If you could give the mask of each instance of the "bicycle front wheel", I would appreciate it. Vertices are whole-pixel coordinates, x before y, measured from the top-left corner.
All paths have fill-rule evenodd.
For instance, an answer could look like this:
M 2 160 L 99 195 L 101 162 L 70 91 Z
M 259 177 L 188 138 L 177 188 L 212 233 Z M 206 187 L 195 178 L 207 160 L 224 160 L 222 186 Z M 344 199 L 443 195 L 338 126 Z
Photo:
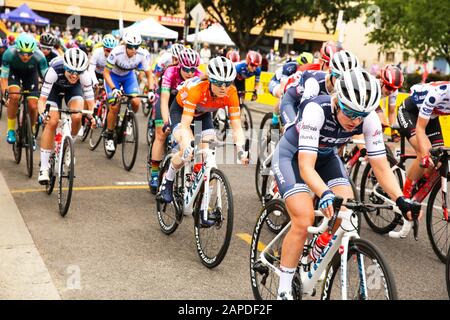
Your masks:
M 204 184 L 194 205 L 195 236 L 197 247 L 197 251 L 203 264 L 209 268 L 213 268 L 219 265 L 226 255 L 231 240 L 233 228 L 233 217 L 234 213 L 232 192 L 230 183 L 224 173 L 217 169 L 213 168 L 210 173 L 209 182 L 209 190 L 204 190 Z M 209 194 L 209 202 L 207 206 L 208 214 L 208 220 L 215 222 L 212 225 L 206 226 L 201 223 L 200 215 L 203 214 L 200 212 L 203 196 L 207 191 Z
M 371 242 L 361 239 L 351 239 L 348 246 L 347 273 L 346 279 L 337 279 L 342 276 L 341 263 L 341 255 L 336 253 L 327 270 L 326 279 L 323 287 L 321 299 L 326 300 L 343 300 L 342 284 L 346 284 L 347 300 L 397 300 L 397 291 L 393 274 L 385 259 L 379 250 Z
M 133 167 L 135 163 L 137 155 L 138 147 L 138 126 L 135 114 L 133 112 L 129 112 L 127 116 L 126 120 L 124 124 L 124 128 L 122 144 L 122 159 L 125 170 L 130 171 Z
M 31 127 L 31 123 L 29 114 L 27 114 L 25 118 L 25 121 L 23 131 L 25 135 L 24 139 L 26 140 L 24 144 L 25 148 L 26 159 L 27 173 L 28 177 L 31 178 L 33 174 L 33 152 L 34 154 L 33 147 L 33 136 Z
M 62 217 L 65 217 L 69 209 L 71 201 L 74 178 L 74 152 L 73 141 L 71 137 L 67 136 L 63 139 L 62 150 L 62 156 L 59 165 L 59 180 L 58 187 L 59 185 L 58 196 L 59 212 Z
M 241 104 L 240 106 L 241 118 L 241 124 L 244 131 L 244 134 L 246 138 L 250 141 L 249 148 L 250 148 L 251 143 L 252 139 L 253 127 L 253 123 L 251 113 L 249 109 L 245 104 Z
M 450 300 L 450 247 L 449 250 L 447 254 L 446 269 L 446 280 L 447 290 Z

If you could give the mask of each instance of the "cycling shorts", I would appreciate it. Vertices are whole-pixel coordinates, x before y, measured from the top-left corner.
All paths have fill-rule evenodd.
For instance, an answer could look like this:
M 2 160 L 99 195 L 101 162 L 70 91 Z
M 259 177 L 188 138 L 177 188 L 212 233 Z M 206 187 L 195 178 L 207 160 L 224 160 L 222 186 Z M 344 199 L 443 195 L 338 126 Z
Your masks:
M 65 87 L 55 84 L 52 88 L 48 97 L 47 103 L 53 107 L 58 107 L 60 110 L 62 106 L 62 101 L 63 97 L 67 106 L 73 100 L 83 100 L 83 94 L 81 84 L 77 82 L 77 84 L 69 87 Z M 60 93 L 64 93 L 64 96 L 61 96 Z
M 118 89 L 122 89 L 123 90 L 125 94 L 139 94 L 140 92 L 138 83 L 137 78 L 134 72 L 130 72 L 126 75 L 122 76 L 117 75 L 112 72 L 110 74 L 115 87 Z M 112 91 L 108 84 L 107 84 L 105 80 L 105 89 L 108 96 L 108 100 L 112 100 L 113 99 L 112 95 Z
M 18 70 L 11 69 L 8 79 L 8 86 L 14 86 L 21 87 L 23 91 L 29 91 L 33 94 L 30 94 L 29 98 L 33 97 L 38 99 L 39 95 L 39 75 L 37 70 L 32 70 L 32 73 L 25 73 Z
M 242 91 L 243 93 L 245 90 L 245 79 L 241 80 L 235 79 L 234 83 L 237 90 L 238 94 Z
M 212 112 L 207 112 L 193 118 L 194 125 L 194 132 L 196 135 L 199 131 L 204 135 L 213 134 L 214 136 L 215 132 L 213 123 Z M 170 120 L 171 132 L 175 132 L 180 124 L 183 112 L 183 108 L 179 104 L 175 98 L 170 107 Z

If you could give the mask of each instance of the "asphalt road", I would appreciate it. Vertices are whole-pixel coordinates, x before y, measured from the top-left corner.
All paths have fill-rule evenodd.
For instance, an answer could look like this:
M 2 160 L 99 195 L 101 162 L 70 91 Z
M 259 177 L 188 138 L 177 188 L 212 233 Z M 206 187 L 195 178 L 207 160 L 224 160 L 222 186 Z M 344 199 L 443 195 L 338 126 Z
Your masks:
M 106 159 L 101 145 L 95 152 L 89 151 L 87 143 L 76 142 L 76 169 L 75 189 L 69 214 L 64 218 L 60 217 L 57 207 L 57 194 L 47 195 L 37 181 L 39 153 L 35 152 L 35 173 L 31 179 L 27 178 L 24 161 L 19 165 L 15 164 L 11 148 L 2 137 L 0 144 L 0 167 L 26 224 L 60 294 L 63 299 L 253 299 L 250 283 L 249 268 L 249 243 L 245 239 L 252 233 L 261 205 L 256 195 L 254 183 L 254 164 L 246 168 L 239 165 L 221 165 L 231 183 L 234 197 L 235 215 L 233 236 L 228 253 L 221 265 L 212 270 L 206 269 L 200 262 L 196 251 L 192 218 L 187 218 L 173 235 L 167 236 L 162 233 L 156 218 L 155 202 L 146 185 L 146 152 L 145 131 L 146 121 L 142 113 L 138 114 L 140 134 L 139 152 L 135 168 L 130 172 L 124 171 L 119 150 L 112 160 Z M 415 241 L 411 236 L 401 241 L 374 234 L 363 221 L 361 236 L 376 244 L 384 254 L 394 273 L 400 299 L 448 299 L 444 275 L 445 267 L 434 254 L 427 238 L 425 224 L 421 225 L 419 241 Z M 263 115 L 253 111 L 254 124 L 259 125 Z M 0 132 L 6 133 L 6 120 L 4 116 L 0 122 Z

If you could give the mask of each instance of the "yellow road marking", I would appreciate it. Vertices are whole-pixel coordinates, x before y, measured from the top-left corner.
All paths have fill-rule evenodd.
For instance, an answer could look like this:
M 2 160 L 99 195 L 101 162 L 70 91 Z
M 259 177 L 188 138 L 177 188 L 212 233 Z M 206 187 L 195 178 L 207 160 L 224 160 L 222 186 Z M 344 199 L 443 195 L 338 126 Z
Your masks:
M 75 187 L 74 186 L 73 191 L 86 191 L 105 190 L 122 190 L 143 189 L 148 189 L 148 186 L 93 186 L 91 187 Z M 40 189 L 25 189 L 11 190 L 12 195 L 13 194 L 18 193 L 30 193 L 45 192 L 45 191 L 44 187 Z M 62 189 L 67 191 L 67 188 Z
M 251 245 L 252 239 L 251 235 L 246 233 L 240 233 L 235 235 L 237 236 L 248 244 Z M 258 242 L 258 248 L 257 246 L 258 251 L 261 251 L 265 249 L 266 245 L 259 241 Z

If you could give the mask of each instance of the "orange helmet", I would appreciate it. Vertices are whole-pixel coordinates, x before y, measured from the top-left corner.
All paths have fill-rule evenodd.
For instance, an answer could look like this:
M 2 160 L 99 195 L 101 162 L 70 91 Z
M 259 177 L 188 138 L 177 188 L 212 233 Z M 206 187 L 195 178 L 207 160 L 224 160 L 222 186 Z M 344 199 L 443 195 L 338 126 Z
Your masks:
M 249 65 L 258 67 L 261 64 L 262 58 L 261 54 L 255 51 L 252 51 L 252 50 L 247 53 L 246 60 L 247 64 Z

